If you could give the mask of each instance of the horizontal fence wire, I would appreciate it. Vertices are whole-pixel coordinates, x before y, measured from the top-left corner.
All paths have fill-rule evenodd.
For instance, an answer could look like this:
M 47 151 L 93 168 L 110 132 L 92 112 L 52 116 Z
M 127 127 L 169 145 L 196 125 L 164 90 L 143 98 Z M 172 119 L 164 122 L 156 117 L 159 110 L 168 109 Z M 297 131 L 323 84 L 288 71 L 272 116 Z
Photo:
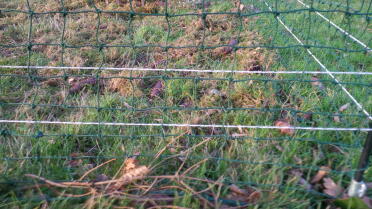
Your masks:
M 0 120 L 0 123 L 7 123 L 42 124 L 68 125 L 92 125 L 115 126 L 140 126 L 171 127 L 187 127 L 210 128 L 232 128 L 255 129 L 284 129 L 303 130 L 320 131 L 318 130 L 331 131 L 372 131 L 372 128 L 348 128 L 326 127 L 307 127 L 285 126 L 264 126 L 242 125 L 232 125 L 210 124 L 170 124 L 148 123 L 125 123 L 115 122 L 111 123 L 107 122 L 81 122 L 59 121 L 32 121 L 10 120 Z
M 206 73 L 226 73 L 249 74 L 315 74 L 313 75 L 322 74 L 328 74 L 328 72 L 316 71 L 253 71 L 231 70 L 223 70 L 199 69 L 201 70 L 195 69 L 174 69 L 140 68 L 127 68 L 105 67 L 84 67 L 60 66 L 0 66 L 0 69 L 43 69 L 66 70 L 98 70 L 103 71 L 107 70 L 112 71 L 140 71 L 163 72 L 183 72 Z M 372 75 L 372 72 L 331 72 L 332 74 L 347 75 Z

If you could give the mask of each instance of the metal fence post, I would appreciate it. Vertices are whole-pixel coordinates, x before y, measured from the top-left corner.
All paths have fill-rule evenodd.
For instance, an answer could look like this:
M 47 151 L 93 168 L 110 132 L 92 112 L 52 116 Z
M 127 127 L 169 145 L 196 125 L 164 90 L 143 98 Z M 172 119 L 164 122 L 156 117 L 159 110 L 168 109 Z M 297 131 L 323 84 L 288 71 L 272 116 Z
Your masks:
M 357 169 L 358 169 L 356 173 L 355 174 L 354 178 L 351 182 L 348 192 L 349 197 L 363 197 L 365 194 L 367 190 L 366 184 L 364 183 L 363 178 L 364 171 L 365 169 L 368 165 L 369 158 L 372 153 L 372 131 L 369 131 L 367 137 L 366 141 L 365 141 L 362 153 L 360 157 L 359 162 Z M 372 128 L 372 122 L 370 122 L 368 127 Z

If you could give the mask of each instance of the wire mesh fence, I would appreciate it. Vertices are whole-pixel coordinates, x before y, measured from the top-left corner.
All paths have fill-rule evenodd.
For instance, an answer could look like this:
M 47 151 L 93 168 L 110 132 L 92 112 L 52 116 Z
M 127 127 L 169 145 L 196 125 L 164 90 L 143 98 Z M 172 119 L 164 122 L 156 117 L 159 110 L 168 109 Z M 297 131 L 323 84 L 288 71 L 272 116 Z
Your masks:
M 370 25 L 372 1 L 268 0 L 252 1 L 203 0 L 199 1 L 113 0 L 67 0 L 53 1 L 28 0 L 0 2 L 0 157 L 0 193 L 5 205 L 11 206 L 90 207 L 165 207 L 218 208 L 242 206 L 269 208 L 307 208 L 336 203 L 329 200 L 346 196 L 346 190 L 357 171 L 365 171 L 365 182 L 372 179 L 369 167 L 357 167 L 364 140 L 370 127 L 372 69 L 371 46 L 372 38 Z

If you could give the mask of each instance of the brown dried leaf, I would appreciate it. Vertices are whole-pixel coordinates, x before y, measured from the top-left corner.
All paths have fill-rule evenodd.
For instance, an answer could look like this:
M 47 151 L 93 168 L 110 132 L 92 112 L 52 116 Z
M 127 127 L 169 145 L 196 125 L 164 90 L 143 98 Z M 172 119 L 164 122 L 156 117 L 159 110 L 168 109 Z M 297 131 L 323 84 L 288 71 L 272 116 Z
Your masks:
M 69 77 L 71 78 L 68 78 L 68 82 L 71 86 L 72 85 L 77 82 L 77 78 L 73 77 Z
M 47 80 L 41 83 L 44 85 L 51 86 L 51 87 L 55 87 L 59 86 L 60 82 L 58 79 L 51 79 Z
M 275 122 L 275 126 L 279 126 L 284 127 L 280 129 L 280 133 L 287 135 L 288 135 L 292 136 L 295 132 L 293 128 L 286 128 L 291 126 L 290 123 L 284 120 L 279 120 Z
M 125 160 L 124 164 L 123 173 L 126 173 L 133 169 L 135 169 L 138 165 L 138 160 L 137 160 L 134 158 L 129 158 Z
M 337 115 L 333 117 L 333 120 L 338 123 L 341 122 L 340 116 Z
M 257 64 L 254 65 L 249 68 L 248 67 L 248 71 L 262 71 L 263 69 L 261 65 Z
M 240 11 L 241 11 L 245 9 L 245 8 L 244 4 L 240 4 L 240 9 L 239 7 Z
M 330 178 L 324 178 L 323 181 L 324 190 L 323 191 L 324 193 L 334 197 L 336 197 L 343 193 L 343 188 L 338 185 Z
M 181 104 L 180 106 L 186 108 L 194 106 L 193 105 L 193 104 L 192 100 L 188 99 L 184 99 Z
M 164 85 L 162 81 L 160 80 L 156 82 L 156 83 L 152 88 L 150 94 L 151 97 L 155 97 L 160 95 L 163 91 L 164 89 Z
M 231 39 L 233 40 L 230 40 L 228 44 L 229 46 L 224 47 L 222 51 L 224 55 L 226 55 L 232 52 L 233 51 L 233 47 L 237 45 L 238 43 L 239 42 L 235 39 Z
M 229 199 L 235 200 L 236 201 L 240 201 L 248 203 L 255 203 L 261 199 L 262 193 L 258 191 L 253 189 L 253 188 L 242 189 L 240 188 L 236 185 L 233 184 L 229 186 L 229 190 L 231 191 L 231 194 L 228 195 Z
M 311 183 L 311 184 L 315 184 L 317 183 L 325 177 L 329 172 L 330 168 L 326 166 L 322 166 L 315 176 L 312 178 Z
M 312 76 L 311 79 L 312 82 L 310 83 L 315 87 L 320 89 L 318 90 L 324 90 L 325 88 L 323 84 L 323 83 L 320 82 L 318 77 L 314 76 Z
M 97 175 L 95 179 L 92 181 L 95 182 L 106 181 L 110 179 L 104 174 L 100 174 L 98 175 Z
M 311 121 L 313 120 L 313 114 L 311 113 L 308 113 L 304 114 L 303 118 L 306 120 Z
M 82 159 L 73 159 L 69 160 L 66 164 L 67 166 L 72 167 L 79 167 L 83 163 Z M 81 156 L 81 154 L 79 153 L 71 153 L 70 156 L 71 158 L 75 158 Z
M 83 79 L 72 84 L 72 86 L 69 90 L 69 93 L 72 94 L 78 93 L 80 91 L 87 85 L 93 85 L 97 83 L 97 79 L 95 78 L 86 78 L 88 79 Z
M 229 188 L 231 191 L 231 192 L 241 195 L 247 195 L 246 191 L 242 189 L 240 189 L 237 185 L 233 184 L 229 186 Z
M 136 180 L 138 180 L 144 178 L 150 171 L 150 169 L 146 166 L 139 166 L 139 167 L 129 170 L 129 171 L 121 176 L 113 186 L 111 189 L 115 190 L 119 189 L 123 186 L 133 182 Z
M 339 109 L 340 112 L 342 112 L 346 110 L 350 105 L 350 103 L 349 103 L 342 105 Z
M 310 190 L 312 189 L 312 185 L 306 180 L 303 178 L 298 176 L 297 179 L 298 177 L 298 184 L 302 185 L 306 190 Z
M 231 53 L 232 53 L 234 48 L 232 48 L 238 44 L 238 41 L 235 39 L 233 39 L 229 41 L 228 46 L 227 46 L 220 48 L 216 48 L 214 51 L 214 56 L 217 57 L 222 57 L 227 55 Z

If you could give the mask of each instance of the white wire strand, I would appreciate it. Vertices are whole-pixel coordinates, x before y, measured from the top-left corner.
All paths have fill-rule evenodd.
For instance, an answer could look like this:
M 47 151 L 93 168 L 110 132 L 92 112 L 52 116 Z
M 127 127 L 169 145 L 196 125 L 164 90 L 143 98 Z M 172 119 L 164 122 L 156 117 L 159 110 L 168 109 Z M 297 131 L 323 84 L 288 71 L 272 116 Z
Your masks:
M 252 71 L 230 70 L 215 70 L 207 69 L 203 70 L 193 69 L 169 69 L 155 68 L 157 69 L 149 68 L 128 68 L 106 67 L 83 67 L 65 66 L 61 67 L 55 66 L 12 66 L 0 65 L 0 69 L 40 69 L 63 70 L 100 70 L 123 71 L 145 71 L 168 72 L 184 72 L 207 73 L 229 73 L 252 74 L 328 74 L 328 72 L 320 71 Z M 332 72 L 332 74 L 351 75 L 372 75 L 372 72 L 343 72 Z
M 0 120 L 0 123 L 7 123 L 30 124 L 38 124 L 61 125 L 93 125 L 116 126 L 137 126 L 160 127 L 185 127 L 208 128 L 227 128 L 250 129 L 285 129 L 300 130 L 323 131 L 372 131 L 372 128 L 352 128 L 320 127 L 307 127 L 285 126 L 264 126 L 242 125 L 233 125 L 211 124 L 171 124 L 149 123 L 131 123 L 109 122 L 83 122 L 61 121 L 43 121 L 21 120 Z
M 372 120 L 372 117 L 363 107 L 350 93 L 338 80 L 327 68 L 309 49 L 306 49 L 306 50 L 311 57 L 318 63 L 323 70 L 325 70 L 330 77 L 333 78 L 337 85 L 341 87 L 341 88 L 348 96 L 353 102 L 357 107 L 360 110 L 366 115 L 369 120 Z M 286 30 L 291 34 L 300 45 L 304 45 L 304 44 L 292 31 L 287 25 L 285 25 L 283 21 L 277 15 L 276 18 L 279 22 L 279 23 L 283 25 Z M 264 2 L 271 12 L 272 11 L 273 11 L 266 1 L 264 1 Z
M 364 47 L 367 51 L 368 52 L 372 52 L 372 49 L 367 46 L 366 44 L 359 40 L 348 32 L 343 29 L 337 25 L 329 19 L 320 13 L 319 12 L 315 12 L 315 13 L 326 21 L 328 22 L 339 31 L 351 39 L 355 42 Z M 301 4 L 307 8 L 309 8 L 311 7 L 300 0 L 297 0 L 297 2 Z

